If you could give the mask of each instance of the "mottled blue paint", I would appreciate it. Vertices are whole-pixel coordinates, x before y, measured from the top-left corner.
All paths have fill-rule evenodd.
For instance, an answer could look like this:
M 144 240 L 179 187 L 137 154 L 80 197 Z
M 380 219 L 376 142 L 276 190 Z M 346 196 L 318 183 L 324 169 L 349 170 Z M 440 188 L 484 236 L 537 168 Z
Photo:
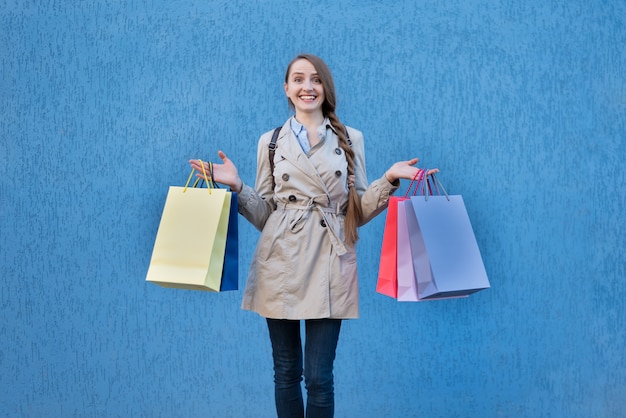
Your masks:
M 184 183 L 191 157 L 213 158 L 221 148 L 238 163 L 243 179 L 253 183 L 258 135 L 282 123 L 289 113 L 282 89 L 284 67 L 295 54 L 305 51 L 323 56 L 335 73 L 341 120 L 364 131 L 370 181 L 394 161 L 418 155 L 423 166 L 438 167 L 449 192 L 464 196 L 492 286 L 465 299 L 401 304 L 374 292 L 384 215 L 362 229 L 359 251 L 362 317 L 343 326 L 335 373 L 338 417 L 620 417 L 626 409 L 626 267 L 625 212 L 626 100 L 626 3 L 622 1 L 412 1 L 355 0 L 310 2 L 186 0 L 66 1 L 0 1 L 0 414 L 9 417 L 273 417 L 272 370 L 264 320 L 239 308 L 242 291 L 221 294 L 165 289 L 143 282 L 168 185 Z M 240 218 L 241 288 L 258 233 Z

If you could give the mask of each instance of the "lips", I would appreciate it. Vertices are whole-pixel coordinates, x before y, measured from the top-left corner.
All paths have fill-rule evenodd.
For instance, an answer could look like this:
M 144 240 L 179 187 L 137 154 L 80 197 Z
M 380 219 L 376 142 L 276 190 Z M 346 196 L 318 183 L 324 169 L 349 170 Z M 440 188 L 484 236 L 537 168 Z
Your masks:
M 318 96 L 308 95 L 303 95 L 298 97 L 301 98 L 299 99 L 306 101 L 314 101 L 317 97 Z

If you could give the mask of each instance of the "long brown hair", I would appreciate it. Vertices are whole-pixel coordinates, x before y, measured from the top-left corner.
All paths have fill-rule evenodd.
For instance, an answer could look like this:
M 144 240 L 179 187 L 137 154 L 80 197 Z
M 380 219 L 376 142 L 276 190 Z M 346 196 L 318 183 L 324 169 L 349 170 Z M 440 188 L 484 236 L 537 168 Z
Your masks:
M 311 54 L 300 54 L 291 61 L 287 68 L 285 76 L 285 82 L 287 82 L 292 66 L 297 60 L 304 59 L 310 62 L 315 68 L 321 80 L 324 91 L 325 99 L 322 105 L 322 112 L 329 120 L 333 128 L 339 139 L 339 145 L 344 152 L 347 161 L 348 169 L 348 175 L 355 175 L 354 162 L 354 152 L 349 144 L 345 126 L 341 123 L 335 112 L 336 106 L 336 96 L 333 78 L 330 70 L 326 63 L 320 58 Z M 344 227 L 345 231 L 345 242 L 351 245 L 356 243 L 358 239 L 358 227 L 360 224 L 362 216 L 362 212 L 360 200 L 353 183 L 349 183 L 348 203 Z M 290 107 L 294 108 L 293 103 L 288 99 Z

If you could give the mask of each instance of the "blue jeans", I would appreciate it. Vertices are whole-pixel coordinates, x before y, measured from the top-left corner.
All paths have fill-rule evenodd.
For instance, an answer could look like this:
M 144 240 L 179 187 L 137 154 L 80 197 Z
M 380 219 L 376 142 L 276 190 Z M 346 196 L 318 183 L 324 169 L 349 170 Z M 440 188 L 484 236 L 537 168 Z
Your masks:
M 333 366 L 341 324 L 341 319 L 318 319 L 305 321 L 305 337 L 304 364 L 299 320 L 285 320 L 267 319 L 274 365 L 275 399 L 278 418 L 305 418 L 301 385 L 303 370 L 307 395 L 306 418 L 328 418 L 334 416 L 334 397 Z

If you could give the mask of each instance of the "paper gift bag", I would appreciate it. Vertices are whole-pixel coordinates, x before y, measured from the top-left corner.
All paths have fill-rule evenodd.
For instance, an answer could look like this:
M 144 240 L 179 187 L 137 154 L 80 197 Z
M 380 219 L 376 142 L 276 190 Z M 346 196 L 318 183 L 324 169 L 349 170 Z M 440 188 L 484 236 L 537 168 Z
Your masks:
M 410 237 L 411 231 L 407 223 L 407 219 L 405 203 L 410 203 L 410 200 L 407 201 L 399 201 L 397 204 L 397 293 L 397 300 L 406 302 L 413 301 L 419 301 L 417 290 L 417 285 L 410 242 Z M 413 210 L 409 206 L 409 210 Z
M 377 284 L 376 289 L 377 292 L 396 299 L 398 290 L 397 285 L 397 232 L 398 202 L 409 198 L 407 197 L 395 197 L 393 196 L 389 198 L 381 251 Z
M 404 196 L 398 197 L 392 196 L 389 198 L 381 251 L 378 276 L 376 290 L 379 293 L 395 298 L 398 296 L 398 266 L 397 262 L 398 256 L 398 203 L 408 199 L 414 184 L 416 185 L 413 193 L 417 193 L 426 171 L 420 169 L 412 180 Z
M 228 220 L 227 237 L 225 248 L 224 265 L 220 289 L 222 291 L 238 290 L 238 209 L 237 194 L 232 191 L 230 202 L 230 211 Z
M 194 188 L 171 186 L 168 192 L 154 246 L 146 280 L 165 287 L 211 291 L 219 291 L 221 284 L 232 194 L 224 189 L 208 188 Z
M 482 259 L 462 197 L 458 195 L 447 195 L 413 196 L 409 201 L 416 218 L 407 217 L 407 223 L 415 222 L 417 233 L 411 235 L 410 239 L 419 298 L 426 299 L 444 297 L 464 296 L 490 287 Z
M 421 273 L 431 275 L 430 268 L 430 264 L 424 248 L 419 246 L 419 240 L 421 240 L 421 234 L 410 199 L 398 203 L 398 226 L 397 257 L 398 301 L 403 302 L 418 302 L 434 300 L 466 297 L 469 295 L 450 295 L 444 294 L 438 295 L 425 299 L 420 298 L 418 293 L 417 274 L 415 270 L 415 257 L 421 258 L 420 261 L 420 267 L 424 267 L 425 271 Z M 414 252 L 418 254 L 414 257 L 413 247 L 410 241 L 416 241 L 418 251 Z

